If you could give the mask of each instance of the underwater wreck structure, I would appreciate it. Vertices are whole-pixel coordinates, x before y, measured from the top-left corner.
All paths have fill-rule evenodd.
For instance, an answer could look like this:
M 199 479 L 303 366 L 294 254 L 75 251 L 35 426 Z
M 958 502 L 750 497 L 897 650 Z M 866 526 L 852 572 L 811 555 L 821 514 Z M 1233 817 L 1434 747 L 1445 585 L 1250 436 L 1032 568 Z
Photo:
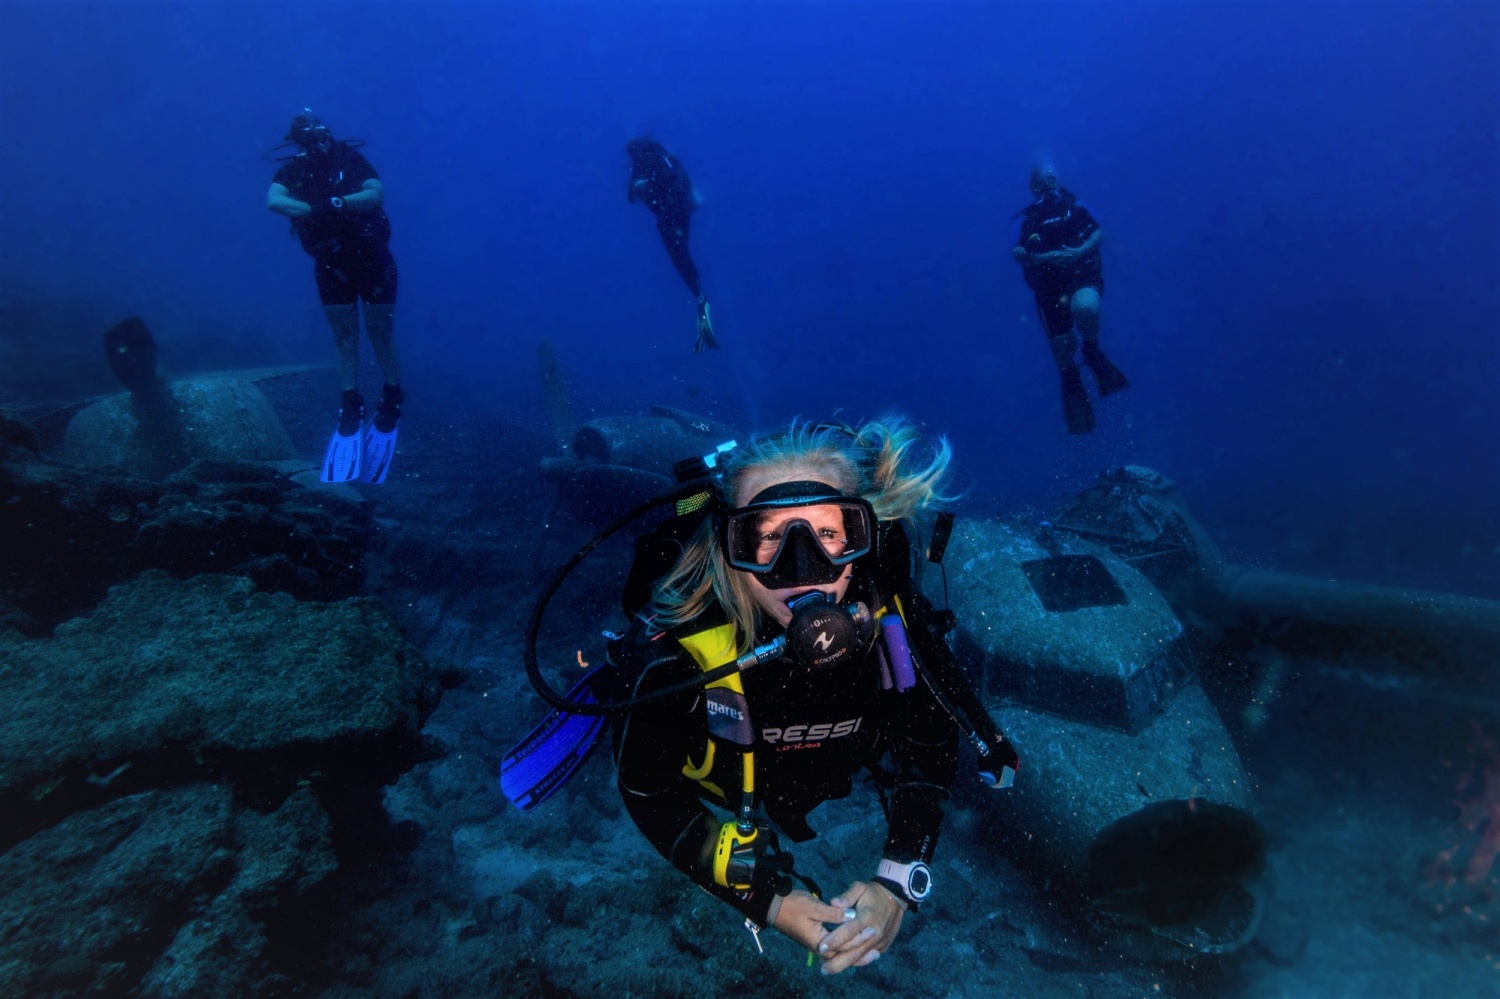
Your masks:
M 1264 862 L 1266 838 L 1256 818 L 1251 784 L 1237 753 L 1235 731 L 1256 727 L 1297 660 L 1357 656 L 1394 662 L 1397 669 L 1442 670 L 1446 677 L 1481 671 L 1500 643 L 1500 602 L 1322 580 L 1231 565 L 1182 503 L 1172 481 L 1145 467 L 1125 466 L 1108 471 L 1048 519 L 1016 524 L 968 523 L 953 532 L 941 576 L 927 567 L 923 586 L 936 601 L 949 596 L 960 625 L 954 639 L 998 721 L 1021 755 L 1024 767 L 1013 796 L 989 803 L 999 822 L 1038 846 L 1047 868 L 1069 882 L 1120 950 L 1150 960 L 1238 950 L 1255 937 L 1262 902 L 1256 883 Z M 1222 684 L 1225 669 L 1258 672 Z M 1231 687 L 1251 694 L 1225 697 Z
M 303 375 L 319 369 L 301 366 L 203 373 L 168 380 L 158 372 L 158 345 L 148 326 L 139 317 L 129 317 L 107 330 L 102 339 L 104 358 L 124 392 L 18 413 L 34 427 L 41 447 L 71 466 L 89 469 L 123 468 L 143 478 L 160 479 L 185 469 L 192 461 L 302 462 L 281 416 L 261 387 L 271 381 Z

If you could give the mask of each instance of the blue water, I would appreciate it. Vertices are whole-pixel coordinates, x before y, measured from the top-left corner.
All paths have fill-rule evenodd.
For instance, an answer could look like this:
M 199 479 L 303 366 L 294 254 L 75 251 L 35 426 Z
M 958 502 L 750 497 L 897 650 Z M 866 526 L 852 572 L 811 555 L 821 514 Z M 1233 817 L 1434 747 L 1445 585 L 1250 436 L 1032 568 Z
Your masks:
M 1478 588 L 1464 545 L 1493 561 L 1500 513 L 1497 372 L 1497 15 L 1486 3 L 798 4 L 6 3 L 2 278 L 8 288 L 87 299 L 108 312 L 145 311 L 164 341 L 186 341 L 209 362 L 322 358 L 326 340 L 305 258 L 259 202 L 275 166 L 266 159 L 295 110 L 312 105 L 340 136 L 361 136 L 385 183 L 402 281 L 399 331 L 413 399 L 460 392 L 536 421 L 535 343 L 550 337 L 579 392 L 600 410 L 673 401 L 768 426 L 791 414 L 869 413 L 892 404 L 952 435 L 977 490 L 1006 506 L 1055 500 L 1113 461 L 1151 463 L 1184 482 L 1206 513 L 1262 550 L 1278 540 L 1256 522 L 1283 518 L 1310 539 L 1378 533 L 1438 583 Z M 1054 375 L 1009 248 L 1031 161 L 1049 156 L 1107 231 L 1104 341 L 1137 388 L 1102 408 L 1103 432 L 1084 442 L 1061 434 Z M 720 355 L 690 355 L 691 312 L 644 210 L 625 204 L 625 141 L 647 131 L 681 155 L 705 198 L 691 240 L 726 348 Z M 1315 552 L 1365 574 L 1394 571 L 1325 540 Z
M 396 323 L 412 422 L 441 410 L 459 436 L 470 408 L 543 432 L 536 348 L 548 339 L 570 379 L 579 419 L 664 403 L 763 429 L 795 416 L 864 418 L 894 407 L 951 436 L 975 513 L 1047 508 L 1118 463 L 1146 464 L 1179 481 L 1194 510 L 1237 558 L 1321 575 L 1500 597 L 1500 6 L 1480 2 L 462 3 L 0 2 L 0 295 L 63 302 L 101 324 L 78 329 L 79 352 L 92 351 L 101 325 L 128 314 L 146 315 L 176 370 L 333 360 L 308 261 L 263 200 L 290 116 L 310 105 L 340 137 L 360 137 L 383 180 L 402 282 Z M 1047 157 L 1105 229 L 1104 345 L 1133 386 L 1098 406 L 1099 431 L 1070 439 L 1062 424 L 1055 372 L 1010 248 L 1032 163 Z M 694 356 L 691 305 L 644 209 L 626 203 L 627 140 L 652 133 L 682 158 L 704 198 L 691 238 L 724 350 Z

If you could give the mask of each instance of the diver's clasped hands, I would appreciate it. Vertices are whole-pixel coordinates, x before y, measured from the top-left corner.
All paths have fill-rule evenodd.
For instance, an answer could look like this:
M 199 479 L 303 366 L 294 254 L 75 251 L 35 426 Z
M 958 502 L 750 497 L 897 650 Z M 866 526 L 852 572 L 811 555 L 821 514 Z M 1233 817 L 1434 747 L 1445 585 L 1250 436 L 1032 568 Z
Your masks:
M 794 891 L 784 899 L 774 925 L 776 929 L 806 947 L 822 959 L 822 974 L 836 974 L 851 968 L 867 966 L 877 960 L 898 934 L 905 909 L 889 892 L 874 884 L 857 881 L 844 892 L 825 903 L 806 891 Z
M 1077 250 L 1069 248 L 1062 248 L 1057 250 L 1040 253 L 1031 252 L 1023 246 L 1013 246 L 1013 254 L 1018 261 L 1024 265 L 1031 266 L 1037 265 L 1044 266 L 1061 266 L 1072 262 L 1080 256 Z

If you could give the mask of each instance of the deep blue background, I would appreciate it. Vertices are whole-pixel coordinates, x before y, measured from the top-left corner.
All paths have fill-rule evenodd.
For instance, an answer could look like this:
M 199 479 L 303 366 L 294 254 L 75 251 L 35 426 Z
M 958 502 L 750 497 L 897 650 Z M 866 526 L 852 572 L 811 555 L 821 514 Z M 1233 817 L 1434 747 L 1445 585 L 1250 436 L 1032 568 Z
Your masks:
M 1236 554 L 1318 571 L 1500 595 L 1500 209 L 1500 18 L 1493 3 L 550 3 L 6 3 L 0 6 L 0 293 L 69 299 L 103 317 L 143 314 L 173 357 L 201 366 L 333 360 L 307 260 L 263 200 L 275 164 L 268 157 L 295 111 L 310 104 L 340 136 L 362 137 L 385 183 L 403 284 L 397 331 L 408 366 L 409 420 L 451 405 L 486 408 L 541 427 L 536 346 L 550 338 L 571 378 L 581 415 L 665 402 L 764 428 L 795 414 L 869 416 L 894 406 L 953 436 L 977 509 L 1045 507 L 1118 462 L 1148 463 L 1182 482 L 1192 505 Z M 1064 434 L 1054 370 L 1009 248 L 1031 161 L 1047 155 L 1106 228 L 1105 344 L 1134 387 L 1100 407 L 1101 431 L 1084 440 Z M 725 350 L 693 356 L 691 307 L 643 208 L 627 205 L 625 141 L 646 130 L 680 154 L 706 198 L 692 236 Z

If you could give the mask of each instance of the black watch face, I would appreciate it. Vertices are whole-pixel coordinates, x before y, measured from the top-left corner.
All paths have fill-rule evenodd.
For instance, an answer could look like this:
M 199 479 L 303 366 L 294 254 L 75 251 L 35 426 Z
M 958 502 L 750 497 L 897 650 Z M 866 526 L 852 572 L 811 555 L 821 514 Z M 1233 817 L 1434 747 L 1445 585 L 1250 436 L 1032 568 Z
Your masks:
M 931 889 L 931 876 L 929 868 L 925 865 L 917 865 L 910 872 L 908 879 L 908 890 L 911 897 L 919 901 L 927 897 Z

